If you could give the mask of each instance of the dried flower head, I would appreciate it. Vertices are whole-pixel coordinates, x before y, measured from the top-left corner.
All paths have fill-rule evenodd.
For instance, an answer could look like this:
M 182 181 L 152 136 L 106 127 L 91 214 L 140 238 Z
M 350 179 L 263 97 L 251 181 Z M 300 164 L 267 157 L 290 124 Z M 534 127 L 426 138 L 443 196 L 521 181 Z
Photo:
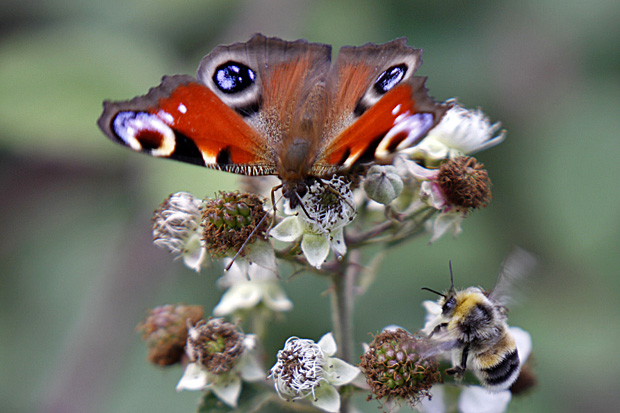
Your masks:
M 152 223 L 154 242 L 156 246 L 168 249 L 173 254 L 182 257 L 186 266 L 198 271 L 204 263 L 206 256 L 206 251 L 201 240 L 200 228 L 202 201 L 195 198 L 192 194 L 185 192 L 179 192 L 170 195 L 154 213 Z
M 222 258 L 231 252 L 236 253 L 246 241 L 250 245 L 259 238 L 265 238 L 265 231 L 269 222 L 263 219 L 266 214 L 263 207 L 263 202 L 259 196 L 250 193 L 228 192 L 221 191 L 218 198 L 204 200 L 203 218 L 203 238 L 206 242 L 208 252 L 215 258 Z M 246 255 L 242 249 L 241 256 Z
M 185 354 L 184 350 L 188 334 L 187 323 L 194 324 L 203 317 L 203 310 L 201 306 L 169 305 L 159 306 L 149 311 L 149 315 L 135 328 L 142 333 L 142 338 L 146 343 L 149 350 L 147 358 L 151 363 L 162 366 L 172 365 L 180 362 Z
M 368 349 L 361 357 L 360 368 L 366 379 L 372 393 L 368 398 L 385 399 L 389 401 L 402 399 L 407 401 L 412 405 L 424 398 L 429 396 L 430 387 L 441 379 L 437 361 L 433 358 L 422 359 L 418 354 L 422 341 L 403 329 L 394 330 L 385 330 L 375 336 Z
M 477 162 L 474 157 L 460 156 L 453 159 L 447 160 L 441 164 L 437 181 L 438 184 L 444 193 L 449 203 L 458 209 L 464 211 L 481 207 L 485 207 L 489 202 L 491 198 L 491 182 L 485 169 L 483 164 Z

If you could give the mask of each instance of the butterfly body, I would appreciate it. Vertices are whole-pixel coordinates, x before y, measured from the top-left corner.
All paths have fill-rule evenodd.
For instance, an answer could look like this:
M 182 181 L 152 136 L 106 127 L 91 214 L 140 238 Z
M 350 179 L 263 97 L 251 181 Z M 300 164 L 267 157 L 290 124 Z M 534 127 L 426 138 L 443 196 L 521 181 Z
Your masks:
M 255 34 L 248 42 L 217 47 L 201 61 L 196 78 L 185 75 L 165 76 L 159 86 L 151 89 L 147 94 L 128 101 L 106 102 L 98 124 L 108 137 L 132 149 L 158 157 L 165 157 L 229 172 L 248 175 L 277 175 L 283 181 L 283 195 L 292 201 L 314 180 L 350 170 L 355 164 L 389 157 L 394 151 L 417 142 L 436 124 L 447 110 L 447 106 L 435 103 L 428 95 L 424 85 L 425 78 L 412 75 L 420 64 L 420 50 L 407 47 L 404 38 L 381 45 L 369 44 L 358 47 L 343 46 L 335 63 L 331 64 L 331 46 L 299 40 L 291 42 Z M 389 134 L 394 125 L 406 118 L 413 121 L 413 132 Z

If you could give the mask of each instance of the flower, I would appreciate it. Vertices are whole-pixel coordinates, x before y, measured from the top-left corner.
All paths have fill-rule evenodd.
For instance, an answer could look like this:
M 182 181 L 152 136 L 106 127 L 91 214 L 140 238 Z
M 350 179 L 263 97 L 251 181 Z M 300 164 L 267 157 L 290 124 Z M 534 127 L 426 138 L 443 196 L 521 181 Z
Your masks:
M 201 239 L 201 233 L 200 229 L 202 201 L 195 198 L 192 194 L 185 192 L 177 192 L 168 197 L 155 212 L 152 222 L 154 242 L 156 246 L 168 249 L 172 254 L 182 257 L 185 265 L 198 272 L 204 264 L 207 256 L 205 246 Z
M 491 124 L 488 118 L 480 109 L 474 110 L 468 110 L 459 105 L 454 98 L 446 102 L 454 104 L 446 113 L 438 124 L 415 146 L 406 150 L 410 158 L 424 161 L 427 166 L 436 165 L 443 159 L 452 158 L 463 155 L 470 155 L 492 147 L 502 142 L 505 138 L 505 131 L 500 131 L 499 135 L 493 136 L 501 126 L 500 122 Z
M 161 366 L 167 366 L 180 363 L 185 353 L 184 349 L 188 334 L 187 329 L 187 323 L 195 323 L 203 317 L 203 310 L 201 306 L 187 306 L 181 304 L 177 305 L 169 305 L 159 306 L 149 311 L 149 315 L 135 329 L 142 333 L 142 338 L 146 343 L 149 350 L 147 358 L 152 363 Z
M 284 219 L 270 231 L 270 235 L 279 241 L 292 242 L 301 238 L 301 249 L 308 262 L 319 269 L 327 257 L 331 249 L 339 260 L 346 252 L 346 245 L 344 239 L 343 228 L 355 218 L 356 214 L 355 206 L 350 185 L 343 177 L 335 176 L 330 181 L 318 180 L 310 186 L 298 205 L 292 210 L 286 206 L 286 213 L 290 215 Z
M 208 321 L 202 321 L 189 328 L 186 351 L 191 362 L 187 365 L 183 376 L 177 386 L 176 390 L 204 390 L 211 391 L 223 402 L 232 407 L 236 407 L 237 401 L 241 391 L 241 380 L 252 381 L 257 381 L 265 378 L 265 374 L 260 366 L 256 357 L 253 353 L 256 343 L 255 335 L 245 335 L 237 330 L 233 324 L 226 322 L 221 319 L 212 319 Z
M 275 389 L 281 398 L 287 401 L 301 399 L 311 396 L 311 401 L 314 406 L 328 412 L 338 412 L 340 408 L 340 395 L 334 386 L 342 386 L 353 382 L 359 373 L 359 369 L 337 358 L 330 357 L 338 350 L 332 334 L 327 332 L 317 344 L 313 340 L 290 337 L 286 342 L 284 348 L 278 352 L 276 364 L 271 368 L 268 377 L 274 380 Z
M 385 398 L 390 405 L 405 400 L 412 406 L 424 398 L 429 396 L 429 390 L 433 384 L 441 380 L 437 362 L 434 357 L 426 358 L 421 358 L 419 354 L 419 347 L 420 339 L 401 328 L 386 328 L 380 333 L 376 335 L 361 357 L 360 368 L 374 397 L 379 400 Z
M 276 312 L 289 311 L 294 306 L 281 287 L 275 271 L 243 260 L 237 259 L 223 277 L 218 280 L 218 285 L 228 289 L 214 309 L 213 314 L 218 317 L 228 315 L 236 311 L 254 308 L 261 302 L 269 309 Z M 231 260 L 225 258 L 225 262 Z

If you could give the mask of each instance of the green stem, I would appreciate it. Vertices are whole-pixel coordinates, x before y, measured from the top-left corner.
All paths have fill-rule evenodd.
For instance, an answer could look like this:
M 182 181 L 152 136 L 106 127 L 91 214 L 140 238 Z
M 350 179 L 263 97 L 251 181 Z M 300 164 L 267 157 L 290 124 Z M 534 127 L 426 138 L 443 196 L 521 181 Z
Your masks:
M 338 345 L 339 358 L 351 364 L 357 364 L 353 362 L 354 349 L 353 345 L 354 341 L 353 314 L 353 288 L 355 280 L 359 272 L 359 266 L 357 262 L 360 256 L 360 252 L 353 250 L 343 259 L 339 266 L 339 270 L 334 272 L 332 276 L 332 306 L 333 328 L 336 341 Z M 341 412 L 348 412 L 350 407 L 350 398 L 342 398 Z

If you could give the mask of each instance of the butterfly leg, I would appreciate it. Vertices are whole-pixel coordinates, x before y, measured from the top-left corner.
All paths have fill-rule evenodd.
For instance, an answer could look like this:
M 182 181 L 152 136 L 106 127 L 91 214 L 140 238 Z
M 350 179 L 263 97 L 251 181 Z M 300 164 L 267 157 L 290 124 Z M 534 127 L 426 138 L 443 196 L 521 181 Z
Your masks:
M 271 198 L 273 213 L 272 219 L 270 224 L 266 231 L 268 234 L 270 230 L 275 226 L 276 222 L 276 218 L 277 210 L 275 198 L 275 192 L 283 187 L 283 184 L 281 184 L 276 186 L 271 189 L 271 195 L 270 193 Z

